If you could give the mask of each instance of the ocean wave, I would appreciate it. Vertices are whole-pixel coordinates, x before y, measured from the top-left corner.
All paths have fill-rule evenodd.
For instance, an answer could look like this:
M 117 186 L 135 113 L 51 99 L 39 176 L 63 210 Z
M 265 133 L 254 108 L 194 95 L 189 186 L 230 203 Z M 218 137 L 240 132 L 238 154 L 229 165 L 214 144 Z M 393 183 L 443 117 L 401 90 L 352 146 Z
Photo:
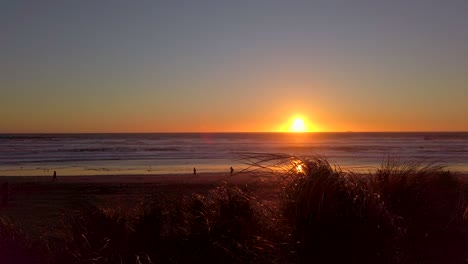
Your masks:
M 22 135 L 6 134 L 0 135 L 0 168 L 7 166 L 19 166 L 23 164 L 51 164 L 55 166 L 62 164 L 73 165 L 88 162 L 102 163 L 103 167 L 109 162 L 118 161 L 124 166 L 128 163 L 137 163 L 141 161 L 145 163 L 155 162 L 159 164 L 170 164 L 176 162 L 184 162 L 188 164 L 194 160 L 202 160 L 208 163 L 216 163 L 222 160 L 234 160 L 239 158 L 239 153 L 286 153 L 298 155 L 318 154 L 331 158 L 338 163 L 342 161 L 366 164 L 380 163 L 384 158 L 391 155 L 409 159 L 422 159 L 427 158 L 438 159 L 446 163 L 453 161 L 459 161 L 468 166 L 468 133 L 351 133 L 285 134 L 272 133 L 206 134 L 195 133 L 191 134 L 86 134 Z M 424 140 L 429 136 L 431 140 Z

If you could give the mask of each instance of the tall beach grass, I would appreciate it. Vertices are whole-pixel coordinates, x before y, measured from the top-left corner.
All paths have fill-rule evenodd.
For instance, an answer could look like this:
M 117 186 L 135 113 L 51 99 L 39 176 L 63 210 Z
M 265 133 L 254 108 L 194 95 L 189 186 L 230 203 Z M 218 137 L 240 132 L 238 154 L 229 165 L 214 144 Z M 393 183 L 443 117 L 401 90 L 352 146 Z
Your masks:
M 467 259 L 468 237 L 467 186 L 453 174 L 440 167 L 413 161 L 388 160 L 370 174 L 359 174 L 343 170 L 339 167 L 330 165 L 326 159 L 293 157 L 279 154 L 254 154 L 246 156 L 245 162 L 251 166 L 249 170 L 258 170 L 271 176 L 273 184 L 270 191 L 277 193 L 273 201 L 266 201 L 251 187 L 244 185 L 221 184 L 203 193 L 172 194 L 156 189 L 137 205 L 129 216 L 116 211 L 104 210 L 90 204 L 84 204 L 78 216 L 64 219 L 63 241 L 52 243 L 29 237 L 10 221 L 3 218 L 0 222 L 0 260 L 5 263 L 344 263 L 462 263 Z

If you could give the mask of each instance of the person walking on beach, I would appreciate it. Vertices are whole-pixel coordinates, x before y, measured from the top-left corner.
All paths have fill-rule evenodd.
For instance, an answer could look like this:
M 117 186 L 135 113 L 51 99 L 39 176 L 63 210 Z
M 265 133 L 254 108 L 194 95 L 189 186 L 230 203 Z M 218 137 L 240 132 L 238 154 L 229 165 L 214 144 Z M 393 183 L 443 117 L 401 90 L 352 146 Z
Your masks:
M 193 171 L 193 175 L 196 175 L 196 168 L 194 166 Z
M 53 181 L 57 181 L 57 175 L 55 170 L 54 169 L 53 177 Z
M 230 174 L 232 177 L 234 170 L 232 166 L 231 165 L 230 170 Z
M 2 207 L 6 207 L 8 202 L 9 196 L 9 186 L 8 182 L 4 182 L 6 183 L 3 183 L 0 190 L 1 196 L 1 205 Z

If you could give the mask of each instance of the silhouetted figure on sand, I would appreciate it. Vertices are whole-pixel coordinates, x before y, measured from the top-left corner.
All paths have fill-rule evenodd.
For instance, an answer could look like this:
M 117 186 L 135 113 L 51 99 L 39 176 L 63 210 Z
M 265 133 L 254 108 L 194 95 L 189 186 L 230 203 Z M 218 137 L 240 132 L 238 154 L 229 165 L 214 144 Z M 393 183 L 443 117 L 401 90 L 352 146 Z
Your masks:
M 231 165 L 230 170 L 230 174 L 232 177 L 234 170 L 232 166 Z
M 9 196 L 9 186 L 8 182 L 4 182 L 6 183 L 3 183 L 0 190 L 1 196 L 1 203 L 2 207 L 6 207 L 8 202 Z
M 196 175 L 196 168 L 193 168 L 193 175 Z
M 53 181 L 57 181 L 57 175 L 56 171 L 54 171 L 53 176 Z

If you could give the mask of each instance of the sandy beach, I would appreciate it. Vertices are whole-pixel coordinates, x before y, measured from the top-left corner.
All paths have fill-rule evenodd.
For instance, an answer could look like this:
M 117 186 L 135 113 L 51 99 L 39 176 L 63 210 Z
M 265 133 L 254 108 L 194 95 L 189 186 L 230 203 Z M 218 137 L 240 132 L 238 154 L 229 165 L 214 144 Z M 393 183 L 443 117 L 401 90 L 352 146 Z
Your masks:
M 0 216 L 7 217 L 11 219 L 27 232 L 31 232 L 36 235 L 45 237 L 56 236 L 60 230 L 64 217 L 73 216 L 82 205 L 91 204 L 103 209 L 129 212 L 145 199 L 147 195 L 157 192 L 174 195 L 185 194 L 205 193 L 225 183 L 241 186 L 246 186 L 264 199 L 271 200 L 275 197 L 274 182 L 273 176 L 266 173 L 242 173 L 234 175 L 215 173 L 201 173 L 196 175 L 188 174 L 138 175 L 115 176 L 111 175 L 105 176 L 69 176 L 59 177 L 56 182 L 52 182 L 52 177 L 38 176 L 20 177 L 10 176 L 0 177 L 0 183 L 8 182 L 10 193 L 8 205 L 0 210 Z
M 171 184 L 191 183 L 194 184 L 200 183 L 205 184 L 209 184 L 218 183 L 224 181 L 235 184 L 256 182 L 274 178 L 274 175 L 264 172 L 251 172 L 235 173 L 232 175 L 225 173 L 207 172 L 209 173 L 185 174 L 179 174 L 129 175 L 107 175 L 65 176 L 62 177 L 58 176 L 57 183 L 148 183 Z M 52 182 L 52 176 L 1 176 L 0 181 L 3 182 L 8 181 L 13 183 L 30 182 L 44 183 L 45 182 Z
M 0 177 L 0 183 L 8 182 L 10 191 L 8 206 L 0 210 L 2 216 L 12 217 L 15 221 L 24 222 L 26 229 L 34 230 L 36 224 L 43 227 L 48 227 L 48 223 L 55 223 L 72 209 L 82 203 L 91 203 L 100 207 L 113 208 L 130 208 L 142 200 L 146 195 L 155 192 L 178 194 L 204 193 L 223 184 L 230 184 L 238 186 L 243 186 L 253 191 L 260 199 L 271 200 L 277 197 L 277 178 L 273 174 L 266 172 L 248 172 L 231 175 L 227 173 L 174 174 L 146 175 L 68 176 L 59 177 L 56 182 L 52 182 L 52 177 L 40 176 L 8 176 Z M 461 181 L 468 185 L 468 174 L 456 174 Z
M 205 195 L 220 186 L 230 185 L 239 187 L 247 192 L 256 201 L 272 209 L 277 207 L 280 200 L 281 187 L 274 175 L 267 172 L 250 172 L 231 175 L 226 173 L 172 174 L 155 175 L 83 176 L 68 176 L 58 177 L 57 181 L 53 181 L 52 177 L 35 176 L 27 177 L 0 177 L 0 183 L 8 182 L 10 194 L 8 205 L 0 209 L 0 216 L 15 224 L 18 229 L 33 238 L 60 244 L 66 235 L 68 222 L 75 217 L 79 217 L 87 206 L 97 208 L 109 215 L 118 215 L 131 219 L 137 215 L 141 215 L 141 207 L 149 197 L 159 194 L 170 197 L 189 197 L 195 195 Z M 468 174 L 457 174 L 457 176 L 464 184 L 468 184 Z M 465 228 L 457 231 L 460 236 L 466 237 L 468 232 Z

